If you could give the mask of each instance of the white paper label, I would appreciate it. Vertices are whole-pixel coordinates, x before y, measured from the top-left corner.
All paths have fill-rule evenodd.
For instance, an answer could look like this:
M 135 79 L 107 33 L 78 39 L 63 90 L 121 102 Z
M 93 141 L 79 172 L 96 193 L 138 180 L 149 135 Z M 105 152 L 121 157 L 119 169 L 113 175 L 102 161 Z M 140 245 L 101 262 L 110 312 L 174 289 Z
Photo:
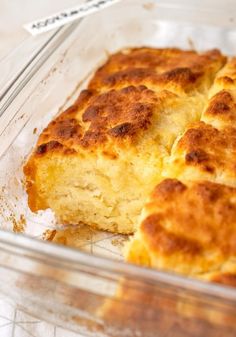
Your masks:
M 24 25 L 24 27 L 27 31 L 33 35 L 37 35 L 50 30 L 61 26 L 80 18 L 86 16 L 120 1 L 122 0 L 90 0 L 85 3 L 69 9 L 56 13 L 52 15 L 32 22 Z

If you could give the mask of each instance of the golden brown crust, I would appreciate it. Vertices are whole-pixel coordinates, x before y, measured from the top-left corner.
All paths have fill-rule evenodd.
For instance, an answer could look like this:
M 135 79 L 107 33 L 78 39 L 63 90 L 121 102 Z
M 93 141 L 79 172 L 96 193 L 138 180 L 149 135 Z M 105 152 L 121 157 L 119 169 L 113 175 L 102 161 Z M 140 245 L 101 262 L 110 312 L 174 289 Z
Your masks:
M 158 74 L 155 70 L 147 68 L 131 68 L 113 73 L 109 75 L 102 77 L 100 85 L 104 88 L 116 88 L 121 86 L 132 85 L 138 85 L 143 84 L 149 87 L 155 88 L 156 90 L 160 90 L 164 87 L 167 89 L 177 91 L 182 89 L 187 92 L 192 89 L 196 88 L 198 84 L 198 81 L 202 74 L 198 73 L 194 73 L 188 68 L 175 68 L 165 72 L 162 74 Z M 97 82 L 95 86 L 92 82 L 91 87 L 96 87 Z
M 204 113 L 204 116 L 208 116 L 207 115 L 219 117 L 220 116 L 226 116 L 231 118 L 235 118 L 235 112 L 236 108 L 235 107 L 235 103 L 232 96 L 229 91 L 223 90 L 222 90 L 213 97 L 210 102 L 208 107 Z
M 236 129 L 232 127 L 229 127 L 219 130 L 210 125 L 203 122 L 198 122 L 185 132 L 185 133 L 176 145 L 169 160 L 166 175 L 173 176 L 183 179 L 192 179 L 196 180 L 201 179 L 207 179 L 229 185 L 236 186 Z
M 232 57 L 234 58 L 229 59 L 227 63 L 225 65 L 218 73 L 215 80 L 213 85 L 210 91 L 210 97 L 214 95 L 218 92 L 224 89 L 225 90 L 235 90 L 236 86 L 236 57 Z
M 212 50 L 208 52 L 200 54 L 194 51 L 183 51 L 179 49 L 164 49 L 138 48 L 123 51 L 111 56 L 105 65 L 98 70 L 89 85 L 89 88 L 95 89 L 114 88 L 127 85 L 138 85 L 143 84 L 159 90 L 164 88 L 176 92 L 188 92 L 191 90 L 195 90 L 207 82 L 209 88 L 211 78 L 222 66 L 226 60 L 218 50 Z
M 236 100 L 235 102 L 236 96 L 236 90 L 232 91 L 220 90 L 216 95 L 211 98 L 208 105 L 206 109 L 203 113 L 201 120 L 214 126 L 220 129 L 224 128 L 226 126 L 233 126 L 233 122 L 234 124 L 236 120 Z
M 236 176 L 235 172 L 236 162 L 236 130 L 235 126 L 236 116 L 236 83 L 233 82 L 236 77 L 236 59 L 234 58 L 227 63 L 217 75 L 215 79 L 209 94 L 210 98 L 202 115 L 199 123 L 194 124 L 187 129 L 183 136 L 179 138 L 172 149 L 171 157 L 166 161 L 166 172 L 163 174 L 168 177 L 176 177 L 180 179 L 194 180 L 205 179 L 229 185 L 236 186 Z M 231 79 L 231 86 L 228 85 L 229 79 L 225 80 L 226 77 Z
M 28 205 L 31 211 L 34 212 L 38 211 L 39 209 L 43 210 L 47 208 L 47 202 L 41 198 L 39 193 L 38 192 L 38 188 L 36 182 L 36 177 L 37 169 L 35 166 L 35 162 L 32 157 L 31 158 L 23 168 L 23 171 L 26 178 L 25 185 L 26 190 L 28 197 Z
M 180 141 L 178 146 L 179 150 L 185 152 L 185 165 L 192 165 L 200 167 L 204 171 L 214 173 L 218 168 L 224 171 L 228 170 L 232 172 L 235 170 L 236 157 L 233 157 L 234 152 L 236 149 L 236 129 L 232 128 L 228 128 L 220 131 L 213 127 L 204 123 L 205 122 L 201 122 L 194 127 L 188 130 Z M 230 151 L 232 148 L 232 152 Z
M 58 143 L 74 150 L 80 148 L 96 147 L 105 143 L 110 139 L 114 142 L 127 141 L 134 141 L 144 131 L 151 125 L 152 117 L 157 105 L 168 96 L 173 96 L 162 91 L 159 95 L 143 86 L 134 87 L 130 86 L 119 90 L 112 90 L 99 95 L 89 95 L 87 90 L 82 92 L 75 105 L 61 115 L 46 128 L 40 137 L 38 145 L 44 149 L 44 152 L 52 150 L 53 146 L 45 146 L 45 144 L 55 144 L 54 148 L 59 147 Z M 40 147 L 36 152 L 40 152 Z
M 97 97 L 85 111 L 82 116 L 83 123 L 90 123 L 89 127 L 81 141 L 82 146 L 86 147 L 97 140 L 103 142 L 108 136 L 114 139 L 133 138 L 143 130 L 146 130 L 151 123 L 151 120 L 155 106 L 154 104 L 157 104 L 158 99 L 155 95 L 155 93 L 143 86 L 135 87 L 129 86 L 118 91 L 112 90 Z
M 65 153 L 66 148 L 74 150 L 101 146 L 107 142 L 132 142 L 145 131 L 149 128 L 154 110 L 162 101 L 170 96 L 172 91 L 181 93 L 181 90 L 188 91 L 189 89 L 198 90 L 199 85 L 210 86 L 214 75 L 225 62 L 225 58 L 217 49 L 201 54 L 191 51 L 184 51 L 172 48 L 167 49 L 137 48 L 120 52 L 110 57 L 106 64 L 98 70 L 89 85 L 89 89 L 82 91 L 75 103 L 57 118 L 49 124 L 40 137 L 38 146 L 43 146 L 43 152 L 59 149 L 61 143 L 61 153 Z M 169 93 L 162 89 L 169 89 Z
M 147 249 L 152 251 L 156 249 L 160 250 L 162 254 L 168 255 L 172 255 L 176 252 L 193 256 L 199 254 L 202 250 L 200 245 L 198 244 L 196 240 L 191 239 L 187 239 L 183 237 L 179 236 L 167 231 L 161 226 L 162 218 L 161 214 L 152 214 L 143 221 L 141 225 L 141 231 L 147 238 L 146 242 L 148 242 L 149 249 Z
M 171 270 L 200 278 L 210 271 L 218 271 L 218 277 L 212 277 L 212 281 L 223 282 L 226 278 L 226 271 L 221 274 L 220 270 L 227 262 L 235 259 L 236 253 L 236 189 L 231 187 L 205 181 L 201 182 L 189 182 L 183 183 L 176 180 L 166 179 L 157 186 L 150 200 L 145 207 L 142 222 L 135 237 L 141 242 L 149 256 L 151 261 L 150 266 L 163 269 Z M 131 257 L 135 253 L 131 244 L 127 257 L 130 262 L 137 262 Z M 235 272 L 236 263 L 232 261 L 231 271 Z

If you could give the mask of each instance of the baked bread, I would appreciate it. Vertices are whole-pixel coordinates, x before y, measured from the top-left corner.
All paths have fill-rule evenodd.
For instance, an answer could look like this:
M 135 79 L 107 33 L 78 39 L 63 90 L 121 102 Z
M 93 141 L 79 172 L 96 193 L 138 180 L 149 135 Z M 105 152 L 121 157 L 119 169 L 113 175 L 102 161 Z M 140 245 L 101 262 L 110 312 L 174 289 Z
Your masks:
M 177 138 L 172 148 L 170 157 L 166 158 L 163 171 L 163 176 L 168 177 L 177 178 L 181 180 L 208 180 L 233 186 L 236 186 L 236 114 L 236 59 L 231 59 L 223 68 L 217 76 L 209 93 L 210 98 L 201 116 L 200 121 L 187 128 L 184 134 Z
M 191 182 L 181 182 L 175 179 L 166 179 L 157 186 L 151 196 L 143 211 L 139 227 L 134 237 L 127 247 L 126 256 L 127 261 L 163 270 L 172 271 L 201 279 L 213 281 L 236 286 L 236 188 L 205 181 Z
M 217 72 L 221 69 L 227 59 L 217 50 L 213 50 L 200 54 L 193 51 L 184 51 L 179 49 L 173 48 L 156 49 L 150 48 L 135 48 L 137 49 L 126 50 L 111 56 L 105 65 L 98 70 L 89 85 L 89 88 L 102 90 L 106 90 L 114 88 L 120 88 L 132 85 L 136 86 L 140 85 L 144 85 L 155 91 L 166 89 L 181 95 L 192 94 L 206 94 L 211 86 Z
M 232 286 L 236 286 L 236 246 L 235 242 L 236 228 L 236 92 L 236 59 L 229 60 L 216 76 L 209 91 L 209 99 L 201 114 L 199 121 L 188 126 L 183 134 L 177 137 L 169 156 L 164 158 L 162 174 L 168 178 L 161 182 L 155 189 L 149 201 L 144 208 L 137 232 L 127 247 L 126 256 L 128 261 L 159 269 L 167 270 Z
M 75 224 L 84 223 L 103 230 L 121 233 L 131 233 L 135 231 L 141 210 L 147 197 L 155 185 L 161 181 L 163 164 L 170 153 L 176 137 L 183 133 L 189 124 L 199 120 L 207 99 L 208 92 L 218 71 L 222 68 L 227 59 L 216 50 L 200 54 L 194 51 L 182 51 L 178 49 L 161 49 L 140 48 L 125 50 L 110 57 L 106 64 L 97 71 L 86 90 L 82 91 L 74 105 L 53 120 L 40 136 L 34 152 L 30 157 L 24 168 L 30 209 L 34 211 L 50 208 L 54 211 L 58 221 L 64 224 Z

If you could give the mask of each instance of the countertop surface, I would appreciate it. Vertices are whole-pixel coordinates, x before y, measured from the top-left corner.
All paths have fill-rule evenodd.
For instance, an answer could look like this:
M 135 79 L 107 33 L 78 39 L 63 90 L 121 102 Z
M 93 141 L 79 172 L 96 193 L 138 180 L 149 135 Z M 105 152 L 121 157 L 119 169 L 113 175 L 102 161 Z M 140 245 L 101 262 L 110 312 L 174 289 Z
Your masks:
M 4 297 L 0 294 L 0 336 L 3 337 L 82 337 L 82 336 L 40 320 L 31 316 L 20 310 L 12 303 L 10 303 L 8 299 Z

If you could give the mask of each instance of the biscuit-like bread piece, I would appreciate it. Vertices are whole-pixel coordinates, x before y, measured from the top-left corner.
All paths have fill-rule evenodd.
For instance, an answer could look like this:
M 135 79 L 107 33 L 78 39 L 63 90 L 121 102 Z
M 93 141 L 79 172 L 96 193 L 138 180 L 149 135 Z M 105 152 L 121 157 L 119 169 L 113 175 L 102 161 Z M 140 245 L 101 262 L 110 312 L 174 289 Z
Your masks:
M 203 112 L 201 120 L 208 124 L 210 124 L 218 129 L 222 129 L 226 127 L 230 127 L 235 126 L 236 118 L 236 57 L 228 60 L 224 67 L 218 72 L 216 76 L 212 86 L 209 91 L 209 101 L 206 108 Z
M 228 61 L 222 69 L 218 72 L 214 82 L 214 84 L 210 90 L 209 95 L 210 98 L 220 91 L 224 89 L 227 90 L 235 90 L 236 86 L 236 57 L 234 57 L 228 60 Z
M 221 130 L 225 128 L 234 126 L 235 128 L 236 122 L 236 84 L 234 90 L 227 90 L 223 89 L 217 93 L 209 100 L 208 104 L 201 117 L 201 121 L 211 125 L 216 128 Z M 213 88 L 216 86 L 214 84 Z
M 132 233 L 146 197 L 161 177 L 162 162 L 177 135 L 182 132 L 187 124 L 196 118 L 202 107 L 202 101 L 197 105 L 193 98 L 185 99 L 184 106 L 181 99 L 174 94 L 167 91 L 156 93 L 144 87 L 129 87 L 115 91 L 110 91 L 100 95 L 90 96 L 91 91 L 84 91 L 80 96 L 76 104 L 50 124 L 40 137 L 36 149 L 24 169 L 26 175 L 30 206 L 33 211 L 50 208 L 54 211 L 60 222 L 67 224 L 85 223 L 101 229 L 122 233 Z
M 166 179 L 156 187 L 143 211 L 137 232 L 126 247 L 126 261 L 164 271 L 174 272 L 200 279 L 219 283 L 230 286 L 236 286 L 236 188 L 226 186 L 205 181 L 191 182 L 184 182 L 174 179 Z M 226 306 L 224 310 L 219 310 L 214 306 L 206 305 L 206 299 L 203 294 L 196 297 L 189 297 L 188 293 L 180 291 L 177 286 L 175 294 L 173 289 L 166 291 L 162 283 L 141 282 L 127 278 L 121 281 L 115 299 L 108 299 L 100 311 L 100 316 L 108 321 L 112 320 L 114 324 L 134 327 L 139 326 L 146 336 L 153 336 L 153 331 L 157 331 L 164 335 L 193 336 L 216 336 L 218 333 L 223 336 L 235 336 L 235 314 L 233 309 Z
M 176 145 L 173 147 L 172 154 L 167 160 L 163 173 L 167 177 L 171 177 L 186 180 L 197 180 L 202 179 L 229 185 L 232 186 L 236 186 L 236 127 L 228 127 L 222 130 L 217 129 L 210 125 L 203 122 L 198 122 L 185 132 Z
M 61 223 L 72 224 L 85 223 L 100 229 L 122 233 L 132 233 L 146 198 L 155 185 L 160 181 L 164 157 L 169 155 L 173 143 L 178 135 L 182 133 L 190 123 L 199 120 L 206 101 L 206 94 L 217 72 L 225 64 L 225 57 L 215 50 L 200 54 L 192 51 L 187 52 L 176 49 L 157 49 L 141 48 L 123 51 L 110 57 L 106 64 L 97 71 L 87 90 L 82 91 L 75 104 L 49 124 L 40 137 L 35 150 L 24 167 L 30 209 L 34 211 L 51 208 Z
M 197 182 L 181 182 L 175 179 L 166 179 L 156 187 L 144 209 L 138 230 L 134 237 L 127 247 L 126 258 L 129 262 L 140 264 L 164 270 L 172 271 L 194 277 L 226 283 L 232 282 L 235 286 L 236 268 L 236 188 L 205 181 Z
M 217 75 L 209 94 L 211 97 L 202 114 L 199 122 L 193 124 L 187 128 L 184 134 L 177 138 L 172 148 L 170 157 L 166 158 L 163 171 L 163 176 L 187 180 L 194 180 L 205 179 L 233 186 L 236 186 L 236 87 L 236 61 L 232 58 Z M 214 93 L 213 97 L 210 93 Z

